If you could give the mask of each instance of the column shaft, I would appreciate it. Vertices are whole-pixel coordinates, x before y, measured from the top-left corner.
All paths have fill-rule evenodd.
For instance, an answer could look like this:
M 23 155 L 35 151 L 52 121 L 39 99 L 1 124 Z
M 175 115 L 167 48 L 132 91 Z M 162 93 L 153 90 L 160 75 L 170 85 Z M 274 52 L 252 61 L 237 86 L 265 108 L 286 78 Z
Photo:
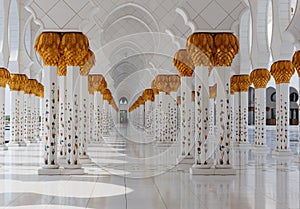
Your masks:
M 89 94 L 89 114 L 90 112 L 89 119 L 89 133 L 88 135 L 89 143 L 91 142 L 93 137 L 94 121 L 94 94 Z
M 241 114 L 240 97 L 240 92 L 235 92 L 234 95 L 234 107 L 235 111 L 234 115 L 235 123 L 235 142 L 237 145 L 241 141 L 240 128 L 240 120 Z
M 104 100 L 103 103 L 103 116 L 101 121 L 102 127 L 102 132 L 103 136 L 108 136 L 109 134 L 109 118 L 108 120 L 109 115 L 108 114 L 109 104 L 107 100 Z
M 266 102 L 265 104 L 266 99 L 266 95 L 265 88 L 258 88 L 256 89 L 255 90 L 255 130 L 256 128 L 255 135 L 255 145 L 258 146 L 267 146 L 266 143 L 266 129 L 265 131 L 266 125 Z
M 192 148 L 194 144 L 194 139 L 192 139 L 192 110 L 192 97 L 191 99 L 192 93 L 191 95 L 192 89 L 192 77 L 181 77 L 181 154 L 183 157 L 187 155 L 190 156 L 192 151 Z
M 6 122 L 5 113 L 5 88 L 1 87 L 0 88 L 0 150 L 7 150 L 7 148 L 5 144 L 5 120 Z
M 19 110 L 18 106 L 19 102 L 19 92 L 17 91 L 11 91 L 10 96 L 10 105 L 11 109 L 10 116 L 10 145 L 18 145 L 19 141 L 19 137 L 20 137 L 19 133 L 19 129 L 18 125 L 20 121 L 19 120 Z
M 217 135 L 219 143 L 217 150 L 218 150 L 217 157 L 217 167 L 231 167 L 231 147 L 230 140 L 231 142 L 230 123 L 230 67 L 216 67 L 217 93 L 217 103 L 216 101 L 217 107 Z
M 240 143 L 244 144 L 248 144 L 248 92 L 241 92 L 240 95 L 241 110 L 240 121 L 240 134 L 241 136 Z
M 88 139 L 89 125 L 88 123 L 89 119 L 88 96 L 89 98 L 88 87 L 88 76 L 80 76 L 80 81 L 81 79 L 80 86 L 81 84 L 80 93 L 81 97 L 80 102 L 80 129 L 80 155 L 83 156 L 87 156 L 87 150 L 88 142 L 87 144 Z
M 169 100 L 168 104 L 169 104 L 168 110 L 169 118 L 168 116 L 169 129 L 170 137 L 170 141 L 173 142 L 177 141 L 177 103 L 177 92 L 171 92 L 170 97 L 169 95 Z
M 34 141 L 36 141 L 40 139 L 40 135 L 39 124 L 41 122 L 39 122 L 40 104 L 40 98 L 38 96 L 34 96 L 34 124 Z M 58 113 L 58 109 L 57 107 L 57 111 Z M 58 125 L 58 120 L 57 123 Z
M 58 168 L 59 166 L 57 160 L 57 149 L 58 127 L 58 119 L 57 115 L 58 111 L 57 82 L 57 66 L 44 66 L 44 80 L 45 84 L 44 88 L 45 108 L 44 106 L 45 115 L 45 119 L 44 124 L 45 128 L 44 143 L 44 168 Z
M 210 98 L 209 101 L 209 138 L 214 138 L 215 134 L 215 124 L 214 126 L 215 120 L 215 111 L 214 98 Z
M 67 95 L 66 80 L 66 76 L 58 76 L 59 88 L 59 151 L 60 157 L 65 157 L 66 155 L 66 139 L 67 141 L 66 131 L 67 129 L 65 121 L 66 121 L 66 100 Z
M 102 127 L 101 123 L 102 119 L 103 105 L 103 98 L 101 93 L 97 91 L 96 91 L 94 95 L 94 125 L 93 123 L 94 129 L 94 134 L 93 140 L 99 142 L 101 140 L 102 136 L 102 131 L 101 131 L 103 127 Z
M 147 135 L 151 135 L 151 101 L 149 100 L 148 99 L 145 103 L 145 130 L 147 134 Z
M 24 127 L 25 122 L 24 105 L 24 91 L 19 91 L 18 102 L 18 106 L 19 122 L 18 126 L 19 134 L 19 146 L 26 146 L 26 144 L 24 138 L 25 134 Z
M 277 140 L 278 144 L 277 142 L 278 147 L 276 147 L 277 152 L 278 151 L 290 151 L 289 142 L 289 114 L 290 108 L 289 101 L 289 83 L 283 83 L 279 84 L 276 85 L 278 85 L 280 90 L 279 95 L 277 92 L 276 95 L 277 95 L 276 100 L 276 106 L 278 102 L 279 114 L 278 122 L 277 120 L 276 122 L 277 131 L 278 130 L 280 131 Z
M 212 155 L 210 142 L 208 141 L 209 125 L 209 87 L 208 83 L 209 79 L 208 74 L 208 67 L 204 66 L 205 67 L 196 67 L 194 72 L 195 74 L 195 164 L 197 165 L 206 166 L 211 166 L 212 162 L 208 165 L 208 160 Z
M 66 163 L 65 167 L 68 168 L 77 168 L 82 167 L 79 165 L 78 158 L 79 151 L 78 132 L 78 123 L 79 101 L 79 72 L 80 70 L 78 66 L 68 66 L 67 69 L 67 90 L 68 88 L 67 95 L 67 131 L 67 139 L 66 143 L 67 147 L 66 158 Z
M 159 94 L 155 94 L 154 109 L 154 120 L 153 118 L 154 124 L 154 136 L 156 140 L 159 140 L 159 112 L 158 114 L 159 110 Z

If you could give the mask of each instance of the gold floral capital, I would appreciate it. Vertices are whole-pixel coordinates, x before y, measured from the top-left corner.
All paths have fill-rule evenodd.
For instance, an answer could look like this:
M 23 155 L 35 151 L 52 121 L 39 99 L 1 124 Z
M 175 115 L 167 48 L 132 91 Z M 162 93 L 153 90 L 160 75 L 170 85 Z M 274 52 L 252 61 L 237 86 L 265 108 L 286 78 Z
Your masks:
M 286 83 L 290 83 L 290 80 L 293 75 L 295 71 L 295 70 L 294 66 L 292 62 L 288 60 L 283 60 L 275 62 L 274 62 L 271 67 L 271 71 L 270 72 L 273 77 L 274 77 L 276 85 L 277 84 Z
M 266 88 L 267 85 L 271 78 L 271 75 L 268 69 L 261 68 L 263 69 L 254 69 L 250 74 L 250 79 L 256 89 L 259 88 Z

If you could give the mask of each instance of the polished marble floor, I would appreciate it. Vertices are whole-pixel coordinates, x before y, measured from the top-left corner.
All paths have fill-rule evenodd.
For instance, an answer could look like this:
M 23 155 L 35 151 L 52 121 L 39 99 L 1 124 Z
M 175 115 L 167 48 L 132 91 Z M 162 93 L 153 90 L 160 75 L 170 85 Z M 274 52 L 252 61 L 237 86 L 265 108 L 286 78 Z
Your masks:
M 8 151 L 0 151 L 0 208 L 35 209 L 75 209 L 79 208 L 112 209 L 225 209 L 231 208 L 236 209 L 293 209 L 300 208 L 299 174 L 300 164 L 295 163 L 293 158 L 282 160 L 273 158 L 270 153 L 264 154 L 255 152 L 246 148 L 241 149 L 235 148 L 233 152 L 234 164 L 237 172 L 236 176 L 190 176 L 188 166 L 176 165 L 176 158 L 180 152 L 178 144 L 170 146 L 156 144 L 151 137 L 146 137 L 144 133 L 129 126 L 119 126 L 109 137 L 105 137 L 100 143 L 93 143 L 89 148 L 89 154 L 92 162 L 82 163 L 86 174 L 69 176 L 37 176 L 37 171 L 40 166 L 42 154 L 40 144 L 32 144 L 25 147 L 10 147 Z M 291 127 L 291 146 L 295 156 L 298 151 L 297 128 Z M 269 147 L 274 148 L 275 128 L 268 128 L 267 133 Z M 249 128 L 249 140 L 253 142 L 253 129 Z

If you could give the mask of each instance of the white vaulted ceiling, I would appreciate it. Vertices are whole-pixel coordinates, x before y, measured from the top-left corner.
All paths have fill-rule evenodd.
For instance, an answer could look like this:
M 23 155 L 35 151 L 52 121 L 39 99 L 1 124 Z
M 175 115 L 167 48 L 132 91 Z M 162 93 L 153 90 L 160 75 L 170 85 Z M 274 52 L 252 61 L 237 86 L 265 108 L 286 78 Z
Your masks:
M 186 39 L 190 34 L 196 30 L 232 30 L 234 26 L 238 25 L 243 10 L 247 7 L 243 0 L 153 0 L 149 1 L 143 0 L 92 0 L 88 1 L 76 0 L 35 0 L 27 2 L 27 8 L 33 15 L 36 23 L 41 26 L 41 30 L 62 31 L 81 31 L 88 36 L 92 50 L 96 53 L 96 65 L 91 73 L 102 73 L 107 79 L 109 87 L 117 98 L 119 98 L 126 94 L 129 100 L 134 97 L 136 93 L 151 85 L 151 80 L 159 73 L 178 73 L 173 64 L 173 56 L 178 49 L 185 47 Z

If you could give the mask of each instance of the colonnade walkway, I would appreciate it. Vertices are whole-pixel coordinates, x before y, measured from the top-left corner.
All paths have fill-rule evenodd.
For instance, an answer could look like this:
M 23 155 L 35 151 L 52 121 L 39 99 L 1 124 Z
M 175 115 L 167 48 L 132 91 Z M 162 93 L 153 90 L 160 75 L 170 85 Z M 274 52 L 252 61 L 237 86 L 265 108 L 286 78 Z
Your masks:
M 235 147 L 233 151 L 233 163 L 237 175 L 229 176 L 205 176 L 189 175 L 188 165 L 176 165 L 176 158 L 180 149 L 180 144 L 175 144 L 168 146 L 162 146 L 156 143 L 151 137 L 147 137 L 141 129 L 136 129 L 130 125 L 117 125 L 110 135 L 97 144 L 89 144 L 88 153 L 92 162 L 82 162 L 85 175 L 66 175 L 54 176 L 38 175 L 38 169 L 42 163 L 42 154 L 41 144 L 32 144 L 25 147 L 13 147 L 4 153 L 0 153 L 0 208 L 34 209 L 53 208 L 69 209 L 73 208 L 134 209 L 167 209 L 202 209 L 257 208 L 261 209 L 268 208 L 300 208 L 299 191 L 300 185 L 299 164 L 293 162 L 293 160 L 275 159 L 270 154 L 256 153 L 251 149 Z M 270 127 L 267 131 L 267 140 L 272 148 L 272 137 L 275 145 L 275 129 Z M 290 137 L 297 139 L 297 130 L 290 127 Z M 297 152 L 298 142 L 291 140 L 292 151 Z M 253 138 L 253 129 L 249 127 L 249 140 Z

